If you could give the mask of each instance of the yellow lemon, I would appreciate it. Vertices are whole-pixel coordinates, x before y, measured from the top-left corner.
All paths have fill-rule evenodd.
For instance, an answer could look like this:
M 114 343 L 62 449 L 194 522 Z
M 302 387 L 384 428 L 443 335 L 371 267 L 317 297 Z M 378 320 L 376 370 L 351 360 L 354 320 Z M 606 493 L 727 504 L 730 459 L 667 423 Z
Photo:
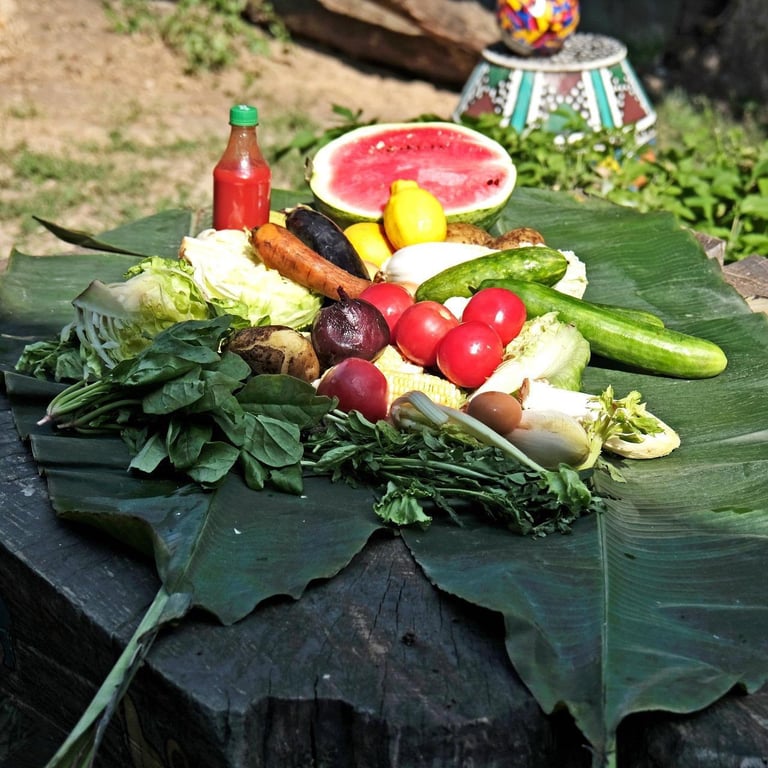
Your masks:
M 370 263 L 379 268 L 393 253 L 393 248 L 386 236 L 383 225 L 377 222 L 357 222 L 344 229 L 344 233 L 362 260 Z
M 397 180 L 392 183 L 389 198 L 384 208 L 383 223 L 387 237 L 395 249 L 418 243 L 426 242 L 445 241 L 447 230 L 446 215 L 441 204 L 433 194 L 422 188 L 414 180 Z

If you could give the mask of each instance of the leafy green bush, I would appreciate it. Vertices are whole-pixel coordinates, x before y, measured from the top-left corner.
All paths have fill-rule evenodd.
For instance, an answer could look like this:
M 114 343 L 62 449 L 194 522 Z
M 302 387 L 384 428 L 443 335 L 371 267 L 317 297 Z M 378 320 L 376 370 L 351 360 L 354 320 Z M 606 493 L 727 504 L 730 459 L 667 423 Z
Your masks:
M 576 133 L 567 141 L 556 141 L 551 133 L 536 128 L 519 134 L 512 129 L 499 126 L 497 118 L 486 116 L 466 123 L 501 142 L 516 161 L 520 185 L 579 190 L 644 212 L 663 210 L 673 213 L 681 224 L 725 240 L 727 261 L 735 261 L 754 253 L 768 256 L 768 143 L 750 141 L 741 126 L 720 126 L 702 116 L 696 124 L 688 126 L 668 144 L 664 139 L 662 126 L 660 140 L 654 145 L 639 145 L 631 129 L 590 132 L 577 124 L 569 126 Z

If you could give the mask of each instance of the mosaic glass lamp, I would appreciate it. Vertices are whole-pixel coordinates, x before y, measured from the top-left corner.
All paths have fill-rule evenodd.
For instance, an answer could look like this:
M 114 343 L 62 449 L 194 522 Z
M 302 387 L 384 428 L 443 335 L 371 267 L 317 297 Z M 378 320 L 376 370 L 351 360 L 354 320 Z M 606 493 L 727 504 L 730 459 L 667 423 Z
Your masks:
M 511 126 L 521 134 L 526 127 L 540 125 L 555 133 L 562 133 L 570 115 L 577 116 L 593 130 L 633 126 L 640 143 L 655 139 L 656 114 L 627 57 L 627 49 L 621 42 L 611 37 L 575 31 L 579 16 L 578 3 L 549 0 L 498 0 L 497 17 L 501 40 L 484 49 L 481 59 L 466 82 L 453 115 L 454 120 L 490 113 L 498 115 L 502 126 Z
M 549 55 L 560 50 L 568 37 L 575 32 L 580 20 L 578 0 L 499 0 L 497 4 L 496 19 L 504 45 L 517 55 Z

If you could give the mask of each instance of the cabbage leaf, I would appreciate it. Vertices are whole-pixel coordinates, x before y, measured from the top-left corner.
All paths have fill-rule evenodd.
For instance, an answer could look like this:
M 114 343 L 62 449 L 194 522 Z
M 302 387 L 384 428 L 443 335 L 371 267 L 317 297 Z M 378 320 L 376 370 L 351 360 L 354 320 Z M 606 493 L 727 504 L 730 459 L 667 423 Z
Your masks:
M 72 302 L 75 317 L 62 328 L 57 339 L 39 341 L 27 346 L 17 364 L 17 370 L 38 377 L 51 377 L 58 381 L 69 379 L 86 380 L 99 378 L 121 361 L 135 356 L 145 348 L 157 333 L 177 322 L 208 319 L 216 314 L 193 279 L 192 269 L 185 263 L 152 256 L 129 269 L 124 281 L 105 283 L 95 278 Z
M 284 277 L 277 270 L 269 269 L 258 259 L 245 230 L 219 230 L 207 229 L 195 237 L 184 237 L 180 250 L 180 257 L 192 266 L 194 278 L 208 300 L 221 307 L 223 311 L 246 318 L 251 325 L 277 324 L 299 329 L 309 325 L 321 306 L 322 297 Z

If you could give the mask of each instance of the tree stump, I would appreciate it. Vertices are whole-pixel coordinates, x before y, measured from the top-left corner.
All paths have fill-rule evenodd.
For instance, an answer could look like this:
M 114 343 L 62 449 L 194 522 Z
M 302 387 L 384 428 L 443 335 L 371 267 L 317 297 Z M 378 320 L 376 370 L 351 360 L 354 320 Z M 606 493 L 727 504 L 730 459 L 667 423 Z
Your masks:
M 546 716 L 519 679 L 506 656 L 502 618 L 438 591 L 421 574 L 399 536 L 378 535 L 338 577 L 312 585 L 298 601 L 274 599 L 234 626 L 224 627 L 198 612 L 160 635 L 107 731 L 95 768 L 151 765 L 155 768 L 304 768 L 311 765 L 332 768 L 459 768 L 470 764 L 493 768 L 588 768 L 591 754 L 567 712 Z M 0 764 L 9 768 L 41 768 L 84 711 L 135 628 L 159 586 L 151 564 L 90 529 L 56 519 L 32 456 L 16 435 L 7 400 L 0 394 L 0 649 L 0 699 L 6 732 L 0 742 Z M 763 765 L 768 757 L 768 689 L 747 697 L 735 692 L 698 714 L 652 713 L 628 717 L 619 730 L 619 765 L 623 768 L 709 768 Z

